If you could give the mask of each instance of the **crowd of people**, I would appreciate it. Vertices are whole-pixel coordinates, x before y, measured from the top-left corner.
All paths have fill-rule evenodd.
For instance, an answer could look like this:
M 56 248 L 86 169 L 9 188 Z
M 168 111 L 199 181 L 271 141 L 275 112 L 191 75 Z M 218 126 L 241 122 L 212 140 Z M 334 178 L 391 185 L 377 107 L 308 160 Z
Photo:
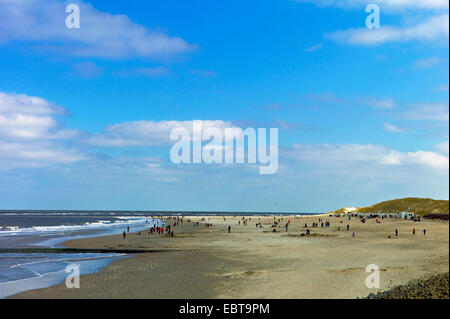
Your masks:
M 174 228 L 177 227 L 184 222 L 191 223 L 190 219 L 185 220 L 180 217 L 171 217 L 167 219 L 165 227 L 155 224 L 149 228 L 148 233 L 150 235 L 156 235 L 154 234 L 162 235 L 166 233 L 173 237 L 174 237 Z M 318 228 L 320 224 L 320 228 L 327 228 L 331 226 L 331 222 L 328 220 L 324 221 L 322 218 L 318 218 L 318 221 L 313 221 L 309 228 L 307 223 L 304 224 L 306 234 L 302 234 L 303 236 L 307 235 L 311 235 L 311 228 Z M 271 225 L 272 232 L 278 232 L 277 228 L 281 228 L 281 222 L 283 221 L 283 217 L 277 218 L 273 216 L 273 223 L 268 222 L 267 224 Z M 251 217 L 243 217 L 237 221 L 237 226 L 248 226 L 248 222 L 251 221 Z M 207 222 L 204 217 L 200 220 L 204 223 L 205 228 L 213 227 L 213 224 L 209 222 L 210 218 L 209 217 Z M 289 230 L 289 226 L 291 223 L 290 219 L 285 222 L 284 228 L 287 233 Z M 263 228 L 263 223 L 261 222 L 261 218 L 258 217 L 258 222 L 255 224 L 257 228 Z M 126 239 L 127 235 L 130 231 L 130 227 L 127 227 L 126 231 L 123 231 L 123 239 Z M 366 223 L 366 217 L 359 216 L 362 223 Z M 199 227 L 200 223 L 196 221 L 192 223 L 194 227 Z M 399 238 L 399 232 L 396 228 L 394 232 L 396 238 Z M 412 234 L 416 236 L 416 228 L 412 227 Z M 351 231 L 348 223 L 345 228 L 347 232 Z M 376 218 L 376 223 L 381 223 L 381 221 L 384 217 L 382 215 L 381 220 Z M 228 233 L 231 233 L 231 224 L 227 228 Z M 356 233 L 352 231 L 352 237 L 356 238 Z M 425 236 L 427 232 L 426 229 L 423 229 L 423 235 Z M 336 228 L 339 232 L 341 229 L 341 225 Z M 141 236 L 141 231 L 136 234 Z M 343 220 L 340 220 L 340 224 L 342 224 Z M 226 221 L 225 216 L 222 220 Z M 347 219 L 351 220 L 351 216 Z M 414 222 L 418 222 L 417 218 Z M 391 239 L 391 236 L 387 237 Z

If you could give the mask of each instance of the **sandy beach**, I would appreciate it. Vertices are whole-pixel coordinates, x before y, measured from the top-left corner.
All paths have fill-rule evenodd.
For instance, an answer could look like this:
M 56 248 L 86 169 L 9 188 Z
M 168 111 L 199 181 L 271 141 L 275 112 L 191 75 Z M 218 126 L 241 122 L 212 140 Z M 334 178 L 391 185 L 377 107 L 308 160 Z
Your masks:
M 80 289 L 68 289 L 64 284 L 17 294 L 11 298 L 359 298 L 426 276 L 449 271 L 449 222 L 426 220 L 419 222 L 387 218 L 378 223 L 373 219 L 368 219 L 364 224 L 357 218 L 319 216 L 297 217 L 293 216 L 275 217 L 281 226 L 273 232 L 274 217 L 245 217 L 248 221 L 245 227 L 241 217 L 205 217 L 184 217 L 179 226 L 173 227 L 174 237 L 167 235 L 129 234 L 125 240 L 121 236 L 111 236 L 74 240 L 64 243 L 64 246 L 75 248 L 169 250 L 164 252 L 153 252 L 138 254 L 114 262 L 100 272 L 80 277 Z M 380 269 L 380 289 L 367 289 L 365 282 L 368 275 L 365 270 L 368 264 L 377 264 Z M 330 227 L 310 227 L 320 218 L 331 223 Z M 300 236 L 306 232 L 305 222 L 311 232 L 311 236 Z M 212 227 L 205 227 L 205 222 L 212 223 Z M 399 230 L 399 236 L 395 237 L 395 229 Z M 284 224 L 290 222 L 287 232 Z M 411 234 L 414 227 L 417 234 Z M 227 229 L 231 224 L 231 233 Z

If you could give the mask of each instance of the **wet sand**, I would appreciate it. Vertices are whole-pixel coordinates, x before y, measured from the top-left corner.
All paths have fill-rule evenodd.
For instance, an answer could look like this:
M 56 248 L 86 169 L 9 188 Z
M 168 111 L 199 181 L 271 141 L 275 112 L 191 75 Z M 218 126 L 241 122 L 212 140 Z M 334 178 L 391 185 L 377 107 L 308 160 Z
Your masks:
M 239 217 L 206 217 L 213 226 L 206 229 L 201 217 L 185 217 L 183 223 L 173 229 L 176 236 L 140 234 L 129 234 L 125 240 L 121 235 L 74 240 L 66 242 L 64 246 L 75 248 L 116 249 L 149 249 L 170 251 L 135 254 L 129 258 L 118 260 L 98 273 L 82 276 L 80 280 L 80 289 L 67 289 L 65 284 L 21 293 L 11 298 L 355 298 L 386 290 L 413 280 L 449 270 L 449 222 L 424 220 L 418 222 L 394 219 L 385 219 L 378 223 L 372 218 L 363 225 L 357 217 L 352 219 L 321 216 L 324 221 L 329 220 L 332 226 L 326 228 L 310 228 L 312 222 L 317 222 L 319 217 L 284 217 L 276 233 L 272 232 L 273 217 L 249 217 L 248 226 L 238 225 Z M 368 274 L 364 271 L 369 263 L 380 266 L 380 289 L 368 289 L 364 283 Z M 309 227 L 312 236 L 299 236 L 306 231 L 305 222 Z M 287 232 L 284 226 L 288 220 L 292 221 Z M 396 227 L 400 231 L 397 239 L 394 233 Z M 194 227 L 194 221 L 199 221 L 199 227 Z M 346 231 L 346 224 L 350 224 L 350 231 Z M 255 227 L 261 221 L 263 228 Z M 426 237 L 421 231 L 425 228 L 427 232 Z M 231 224 L 231 234 L 226 230 Z M 417 234 L 411 234 L 414 226 Z M 357 237 L 352 237 L 354 231 Z

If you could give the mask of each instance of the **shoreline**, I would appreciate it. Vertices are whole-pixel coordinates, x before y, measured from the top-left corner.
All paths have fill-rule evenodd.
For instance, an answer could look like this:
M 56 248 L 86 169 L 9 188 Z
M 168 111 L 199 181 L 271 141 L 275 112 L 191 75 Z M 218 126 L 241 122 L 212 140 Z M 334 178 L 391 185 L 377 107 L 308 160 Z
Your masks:
M 248 226 L 238 226 L 242 217 L 197 216 L 183 217 L 184 223 L 174 229 L 175 237 L 130 233 L 125 240 L 116 235 L 66 241 L 61 246 L 80 249 L 135 249 L 139 250 L 158 249 L 167 250 L 163 252 L 133 254 L 111 263 L 96 273 L 81 277 L 81 289 L 67 289 L 63 284 L 21 293 L 8 298 L 182 298 L 363 298 L 372 293 L 386 290 L 419 278 L 448 270 L 448 222 L 436 221 L 423 221 L 418 224 L 408 221 L 394 219 L 382 221 L 381 225 L 370 219 L 365 225 L 354 218 L 348 222 L 347 218 L 327 217 L 332 226 L 327 228 L 310 228 L 313 236 L 301 237 L 305 230 L 303 224 L 323 219 L 326 215 L 278 216 L 283 222 L 291 221 L 288 233 L 281 227 L 272 232 L 273 217 L 248 216 Z M 370 290 L 363 284 L 367 275 L 364 268 L 370 263 L 380 263 L 382 283 L 377 291 Z M 427 226 L 430 236 L 423 238 L 409 233 L 411 227 Z M 391 234 L 394 228 L 400 228 L 400 238 L 386 238 L 387 230 Z M 336 230 L 351 223 L 351 231 Z M 213 227 L 205 227 L 201 219 L 212 223 Z M 254 227 L 256 222 L 262 222 L 263 228 Z M 227 227 L 231 224 L 231 233 L 227 234 Z M 355 239 L 350 235 L 354 230 L 357 234 Z M 199 221 L 199 227 L 192 226 L 195 221 Z
M 79 228 L 78 232 L 69 230 L 64 226 L 49 226 L 41 227 L 32 235 L 23 235 L 18 226 L 16 235 L 0 237 L 0 252 L 2 264 L 0 270 L 0 298 L 6 298 L 15 294 L 41 288 L 54 286 L 64 282 L 68 274 L 65 270 L 69 263 L 80 265 L 81 275 L 95 273 L 115 260 L 121 258 L 127 254 L 141 252 L 137 250 L 89 249 L 64 248 L 60 244 L 75 239 L 86 239 L 104 236 L 121 234 L 123 230 L 118 223 L 105 224 L 102 219 L 97 223 L 88 223 L 83 229 L 82 225 L 70 225 L 71 228 Z M 129 220 L 121 223 L 122 227 L 131 227 L 132 231 L 141 231 L 147 228 L 147 219 L 138 219 L 131 215 Z M 63 232 L 45 232 L 49 229 L 64 228 Z M 103 227 L 92 229 L 93 224 L 97 227 L 99 223 L 104 223 Z M 159 224 L 160 220 L 153 219 L 153 223 Z

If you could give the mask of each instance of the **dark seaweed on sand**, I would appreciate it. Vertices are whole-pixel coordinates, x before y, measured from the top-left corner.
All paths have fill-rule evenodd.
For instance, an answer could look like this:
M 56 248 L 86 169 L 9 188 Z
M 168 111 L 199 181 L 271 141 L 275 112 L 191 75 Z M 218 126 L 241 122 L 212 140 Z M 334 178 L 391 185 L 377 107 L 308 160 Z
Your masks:
M 376 294 L 371 294 L 365 298 L 370 299 L 449 299 L 449 272 L 441 274 L 435 275 L 428 278 L 412 281 L 405 285 L 398 286 L 383 292 L 380 292 Z

